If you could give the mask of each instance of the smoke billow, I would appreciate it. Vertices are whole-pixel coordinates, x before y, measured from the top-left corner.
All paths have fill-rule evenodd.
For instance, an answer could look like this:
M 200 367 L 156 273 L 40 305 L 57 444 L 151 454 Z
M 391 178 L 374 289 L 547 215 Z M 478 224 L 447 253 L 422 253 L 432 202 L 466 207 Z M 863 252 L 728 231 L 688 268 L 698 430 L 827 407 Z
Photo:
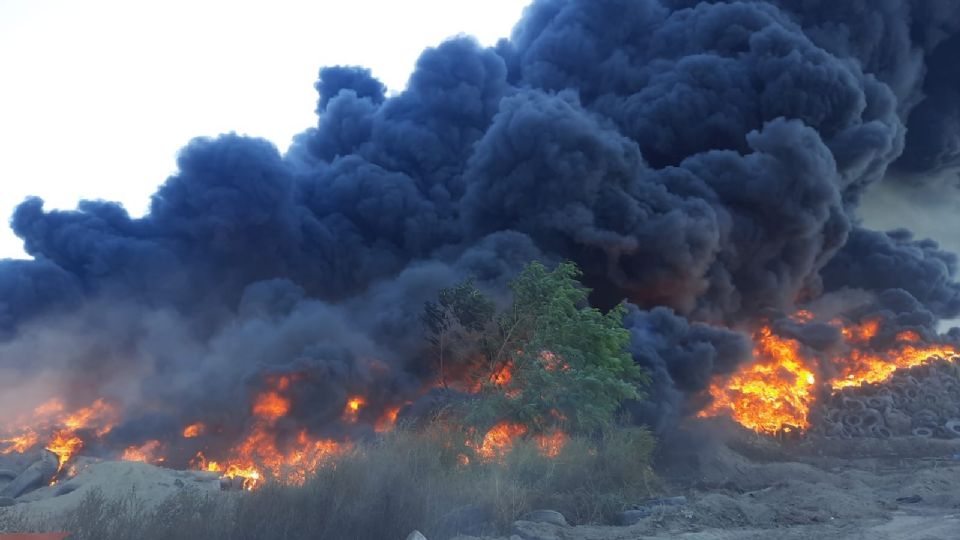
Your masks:
M 49 390 L 79 401 L 102 395 L 125 405 L 124 423 L 112 434 L 124 444 L 175 432 L 194 420 L 219 425 L 222 445 L 243 433 L 253 395 L 273 376 L 295 373 L 288 428 L 325 436 L 363 436 L 384 406 L 413 400 L 437 380 L 433 361 L 425 352 L 418 311 L 440 288 L 469 276 L 495 296 L 529 259 L 577 261 L 601 308 L 627 299 L 633 354 L 655 379 L 648 401 L 633 407 L 642 420 L 662 428 L 691 411 L 713 375 L 730 372 L 750 357 L 750 340 L 736 330 L 811 302 L 827 303 L 852 294 L 869 299 L 862 312 L 885 313 L 889 321 L 931 332 L 939 319 L 960 315 L 960 287 L 953 281 L 957 257 L 903 231 L 881 233 L 858 226 L 857 205 L 864 191 L 895 169 L 919 180 L 958 163 L 960 122 L 955 53 L 960 53 L 960 7 L 952 0 L 816 1 L 536 0 L 509 38 L 488 49 L 467 38 L 455 38 L 423 52 L 405 90 L 390 98 L 368 69 L 339 66 L 320 70 L 317 125 L 298 135 L 286 155 L 264 140 L 234 135 L 192 141 L 179 153 L 178 172 L 159 187 L 144 218 L 131 218 L 119 204 L 85 200 L 73 211 L 46 211 L 38 198 L 19 205 L 10 222 L 34 260 L 0 262 L 0 366 L 3 391 L 42 377 L 60 381 Z M 362 393 L 372 406 L 353 424 L 341 419 L 348 396 Z M 810 343 L 831 339 L 808 329 Z

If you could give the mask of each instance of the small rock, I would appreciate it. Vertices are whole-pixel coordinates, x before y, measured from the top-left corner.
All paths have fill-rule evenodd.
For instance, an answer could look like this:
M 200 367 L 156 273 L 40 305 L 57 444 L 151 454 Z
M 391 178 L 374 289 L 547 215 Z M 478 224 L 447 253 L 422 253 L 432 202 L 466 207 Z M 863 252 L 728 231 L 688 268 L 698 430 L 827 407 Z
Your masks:
M 616 521 L 618 525 L 625 526 L 630 526 L 635 524 L 652 515 L 652 509 L 645 507 L 643 508 L 633 509 L 622 512 L 618 515 Z
M 414 530 L 407 536 L 406 540 L 427 540 L 425 536 L 419 531 L 418 530 Z
M 523 516 L 522 520 L 525 521 L 541 523 L 546 523 L 564 527 L 570 526 L 564 516 L 559 512 L 552 510 L 540 509 L 542 510 L 534 510 Z
M 914 495 L 912 496 L 896 498 L 896 502 L 901 503 L 909 504 L 913 504 L 921 502 L 923 500 L 922 496 Z
M 0 508 L 14 506 L 16 503 L 15 499 L 14 499 L 10 497 L 0 497 Z
M 513 523 L 511 530 L 511 534 L 517 536 L 522 540 L 562 540 L 563 536 L 559 532 L 565 528 L 552 524 L 527 521 L 520 520 Z

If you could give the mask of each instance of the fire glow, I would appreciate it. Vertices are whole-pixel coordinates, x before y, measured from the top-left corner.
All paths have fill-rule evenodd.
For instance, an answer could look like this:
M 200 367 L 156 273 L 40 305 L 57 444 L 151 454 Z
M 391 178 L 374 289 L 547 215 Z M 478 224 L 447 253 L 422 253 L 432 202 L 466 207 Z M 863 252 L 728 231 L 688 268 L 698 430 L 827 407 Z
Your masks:
M 66 412 L 66 407 L 61 401 L 54 399 L 37 406 L 29 417 L 19 419 L 4 430 L 4 436 L 0 440 L 0 454 L 21 453 L 40 445 L 56 455 L 59 462 L 59 470 L 63 469 L 67 462 L 85 446 L 84 437 L 100 438 L 111 432 L 119 417 L 118 411 L 104 400 L 98 399 L 89 406 L 80 408 L 72 412 Z
M 269 478 L 287 484 L 302 484 L 313 472 L 356 447 L 349 439 L 337 440 L 314 436 L 307 429 L 299 428 L 290 416 L 296 410 L 292 392 L 295 383 L 302 377 L 298 374 L 268 375 L 262 382 L 262 388 L 251 396 L 249 408 L 250 418 L 242 435 L 228 449 L 217 451 L 208 447 L 207 438 L 222 431 L 221 427 L 202 421 L 195 421 L 180 428 L 174 440 L 149 439 L 111 452 L 106 438 L 122 418 L 120 409 L 103 399 L 71 411 L 60 400 L 51 400 L 35 408 L 32 412 L 1 428 L 0 435 L 0 454 L 20 453 L 44 447 L 56 455 L 64 475 L 71 475 L 71 460 L 86 448 L 96 449 L 98 455 L 129 461 L 215 472 L 232 482 L 234 487 L 252 491 Z M 560 430 L 545 434 L 532 434 L 520 423 L 502 422 L 489 429 L 477 442 L 463 440 L 465 450 L 470 448 L 480 463 L 496 463 L 502 461 L 520 439 L 530 439 L 543 456 L 557 458 L 567 441 L 567 434 Z M 353 395 L 346 399 L 340 419 L 347 427 L 367 418 L 376 433 L 385 433 L 395 429 L 403 405 L 385 405 L 377 411 L 366 411 L 371 405 L 363 395 Z M 514 383 L 513 365 L 508 362 L 501 366 L 487 379 L 491 385 L 502 388 Z M 178 444 L 196 447 L 187 463 L 168 460 L 168 450 L 182 449 Z M 557 355 L 547 352 L 540 357 L 547 369 L 569 369 Z
M 886 381 L 898 370 L 922 365 L 936 358 L 950 358 L 958 354 L 957 348 L 947 345 L 926 345 L 915 331 L 899 332 L 891 346 L 882 352 L 871 351 L 867 346 L 878 333 L 880 321 L 868 320 L 856 325 L 835 320 L 829 323 L 839 329 L 847 345 L 845 351 L 827 360 L 839 370 L 833 376 L 818 380 L 818 359 L 804 352 L 801 344 L 796 340 L 776 335 L 769 326 L 762 327 L 754 336 L 754 363 L 745 366 L 732 375 L 716 379 L 708 389 L 713 403 L 699 413 L 699 417 L 728 415 L 743 426 L 761 433 L 774 434 L 809 428 L 808 414 L 816 399 L 818 384 L 823 384 L 828 391 Z M 796 322 L 806 323 L 814 320 L 811 313 L 803 311 L 791 317 Z
M 195 468 L 220 473 L 228 479 L 240 479 L 243 489 L 254 490 L 267 475 L 286 484 L 302 484 L 311 473 L 334 457 L 352 448 L 351 444 L 311 436 L 305 429 L 299 430 L 294 441 L 284 444 L 278 436 L 277 423 L 291 412 L 291 401 L 287 394 L 295 377 L 286 375 L 267 379 L 268 388 L 256 396 L 252 409 L 254 420 L 245 438 L 230 451 L 230 457 L 222 461 L 210 460 L 200 451 L 191 463 Z M 362 398 L 352 398 L 348 403 L 346 409 L 355 413 L 363 406 Z M 183 430 L 185 438 L 190 430 L 189 426 Z
M 472 445 L 476 454 L 482 462 L 487 463 L 500 461 L 512 451 L 516 442 L 527 434 L 527 428 L 522 424 L 510 422 L 502 422 L 497 424 L 488 431 L 477 445 Z M 565 432 L 557 430 L 549 434 L 536 435 L 533 439 L 541 455 L 550 458 L 554 458 L 558 456 L 567 442 L 568 437 Z

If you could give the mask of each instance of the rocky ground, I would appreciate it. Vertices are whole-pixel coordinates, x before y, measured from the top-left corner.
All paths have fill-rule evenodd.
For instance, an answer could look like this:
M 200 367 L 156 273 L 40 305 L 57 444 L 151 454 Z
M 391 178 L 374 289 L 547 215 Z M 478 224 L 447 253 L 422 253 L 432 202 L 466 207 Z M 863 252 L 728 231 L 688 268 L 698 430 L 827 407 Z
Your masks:
M 524 521 L 514 524 L 513 535 L 500 537 L 462 537 L 458 540 L 612 540 L 645 539 L 727 540 L 738 539 L 818 540 L 849 539 L 880 540 L 960 540 L 960 442 L 910 437 L 888 439 L 776 441 L 732 430 L 710 441 L 691 441 L 688 451 L 680 451 L 663 472 L 674 494 L 685 497 L 686 504 L 638 505 L 648 516 L 629 526 L 568 526 Z

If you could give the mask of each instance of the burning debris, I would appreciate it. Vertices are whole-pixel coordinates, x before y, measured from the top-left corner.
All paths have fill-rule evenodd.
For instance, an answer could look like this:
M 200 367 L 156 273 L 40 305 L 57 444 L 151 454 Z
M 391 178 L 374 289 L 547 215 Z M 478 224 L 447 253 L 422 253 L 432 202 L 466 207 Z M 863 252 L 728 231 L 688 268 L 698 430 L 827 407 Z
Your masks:
M 846 387 L 818 404 L 811 415 L 815 433 L 828 437 L 848 438 L 855 437 L 869 437 L 888 438 L 898 436 L 932 437 L 950 439 L 960 439 L 960 365 L 956 357 L 951 361 L 932 357 L 928 363 L 912 368 L 899 370 L 886 380 L 857 387 Z
M 756 361 L 744 367 L 729 377 L 720 377 L 710 386 L 711 404 L 697 414 L 704 418 L 726 413 L 743 426 L 767 434 L 815 429 L 826 431 L 828 435 L 862 436 L 874 426 L 885 429 L 872 417 L 861 426 L 858 414 L 852 415 L 845 428 L 835 408 L 838 402 L 850 403 L 850 396 L 858 392 L 870 393 L 871 388 L 882 386 L 895 377 L 902 377 L 904 370 L 960 355 L 960 350 L 950 344 L 938 345 L 926 343 L 916 331 L 904 330 L 887 337 L 879 336 L 883 319 L 870 318 L 859 324 L 852 324 L 839 319 L 831 320 L 825 329 L 835 329 L 839 343 L 833 343 L 821 350 L 803 344 L 798 337 L 788 337 L 776 334 L 770 326 L 765 326 L 754 335 Z M 790 322 L 799 327 L 815 324 L 815 314 L 802 310 L 790 318 Z M 828 415 L 817 415 L 818 423 L 811 424 L 811 410 L 817 407 L 834 410 Z M 863 403 L 853 399 L 855 408 Z M 883 431 L 888 436 L 893 432 Z

